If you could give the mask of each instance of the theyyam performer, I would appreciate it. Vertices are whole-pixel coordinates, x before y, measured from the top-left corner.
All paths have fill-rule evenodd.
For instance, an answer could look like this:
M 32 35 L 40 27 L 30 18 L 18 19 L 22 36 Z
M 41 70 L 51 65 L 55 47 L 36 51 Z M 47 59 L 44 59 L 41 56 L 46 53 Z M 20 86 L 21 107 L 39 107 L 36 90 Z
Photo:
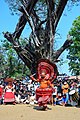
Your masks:
M 38 87 L 36 90 L 36 100 L 38 101 L 38 105 L 43 107 L 44 111 L 47 107 L 47 103 L 50 102 L 50 101 L 52 97 L 53 90 L 53 86 L 52 82 L 53 82 L 55 78 L 56 80 L 57 74 L 57 69 L 56 65 L 50 62 L 49 60 L 45 59 L 41 59 L 38 61 L 37 68 L 37 78 L 36 80 L 32 74 L 30 77 L 31 79 L 35 81 L 40 83 L 39 89 Z

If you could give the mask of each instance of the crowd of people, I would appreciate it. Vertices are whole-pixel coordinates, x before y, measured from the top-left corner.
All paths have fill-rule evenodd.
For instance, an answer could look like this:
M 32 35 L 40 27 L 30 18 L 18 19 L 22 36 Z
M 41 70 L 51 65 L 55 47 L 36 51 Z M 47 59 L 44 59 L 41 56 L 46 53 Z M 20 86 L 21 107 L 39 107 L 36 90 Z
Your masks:
M 29 104 L 34 105 L 32 104 L 37 104 L 36 95 L 36 90 L 40 85 L 40 83 L 32 80 L 28 77 L 24 77 L 20 80 L 16 80 L 16 79 L 14 80 L 11 78 L 8 79 L 8 81 L 2 78 L 1 80 L 0 78 L 0 104 L 21 104 L 21 103 L 25 104 Z M 53 86 L 52 85 L 53 89 L 53 93 L 52 95 L 51 102 L 48 104 L 51 104 L 55 106 L 56 105 L 60 105 L 65 106 L 69 105 L 74 106 L 79 106 L 80 104 L 80 81 L 79 79 L 75 79 L 69 80 L 68 78 L 66 79 L 65 77 L 63 78 L 56 77 L 58 78 L 52 82 Z
M 55 92 L 54 90 L 53 95 L 53 100 L 52 100 L 54 105 L 58 105 L 57 104 L 59 105 L 66 106 L 68 105 L 73 106 L 79 106 L 80 104 L 80 80 L 78 79 L 71 79 L 71 80 L 65 77 L 62 79 L 63 78 L 58 78 L 54 83 Z

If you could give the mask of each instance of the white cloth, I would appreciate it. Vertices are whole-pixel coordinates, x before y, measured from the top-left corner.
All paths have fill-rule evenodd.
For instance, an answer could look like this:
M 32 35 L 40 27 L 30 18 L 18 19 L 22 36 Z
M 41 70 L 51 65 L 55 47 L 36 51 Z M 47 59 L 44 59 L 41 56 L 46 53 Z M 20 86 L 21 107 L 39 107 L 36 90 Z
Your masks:
M 53 87 L 54 91 L 52 95 L 57 95 L 57 86 L 55 86 Z

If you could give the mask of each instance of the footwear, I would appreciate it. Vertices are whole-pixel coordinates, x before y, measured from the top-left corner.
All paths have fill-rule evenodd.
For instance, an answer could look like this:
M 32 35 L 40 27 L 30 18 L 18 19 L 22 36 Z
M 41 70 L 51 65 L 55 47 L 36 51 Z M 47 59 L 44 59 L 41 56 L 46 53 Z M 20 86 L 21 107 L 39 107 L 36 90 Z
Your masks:
M 43 106 L 43 110 L 47 110 L 47 106 Z
M 13 102 L 13 106 L 14 105 L 17 103 Z

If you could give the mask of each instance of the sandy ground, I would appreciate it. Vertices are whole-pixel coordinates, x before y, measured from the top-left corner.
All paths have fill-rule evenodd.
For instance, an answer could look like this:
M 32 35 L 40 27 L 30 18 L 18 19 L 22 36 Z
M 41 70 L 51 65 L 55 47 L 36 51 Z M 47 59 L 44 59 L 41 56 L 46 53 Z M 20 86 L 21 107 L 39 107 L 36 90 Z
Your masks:
M 39 106 L 34 105 L 34 106 L 23 104 L 18 105 L 18 104 L 16 105 L 0 105 L 0 120 L 80 120 L 80 108 L 72 107 L 56 106 L 48 106 L 50 109 L 46 111 L 39 110 L 38 107 Z

